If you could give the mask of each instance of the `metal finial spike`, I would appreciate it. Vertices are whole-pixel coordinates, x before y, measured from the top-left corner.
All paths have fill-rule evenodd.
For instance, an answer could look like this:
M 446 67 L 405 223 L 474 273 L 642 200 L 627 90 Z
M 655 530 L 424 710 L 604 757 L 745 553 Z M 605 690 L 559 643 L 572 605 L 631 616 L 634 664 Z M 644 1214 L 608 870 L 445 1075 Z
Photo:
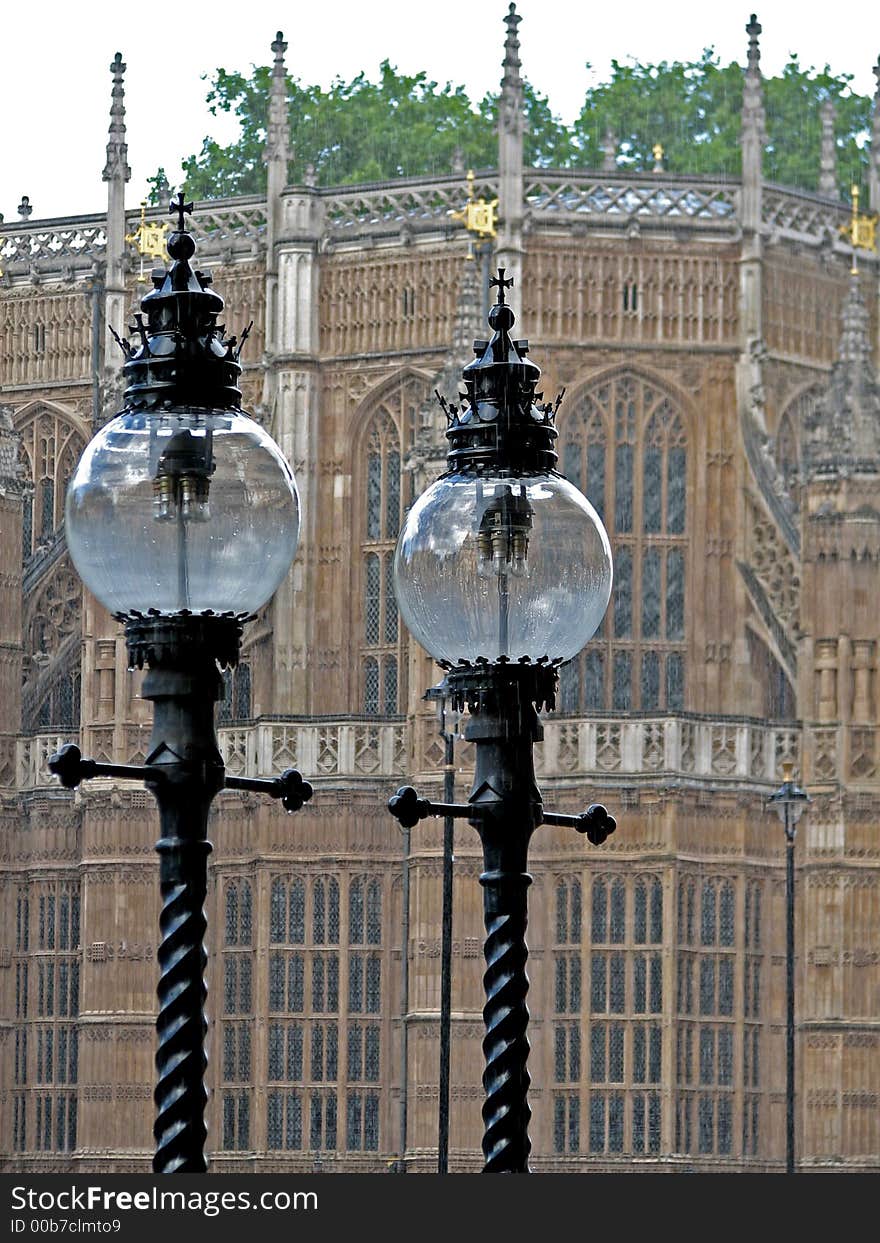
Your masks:
M 124 354 L 127 359 L 131 358 L 134 352 L 130 344 L 118 334 L 112 325 L 108 325 L 110 333 Z

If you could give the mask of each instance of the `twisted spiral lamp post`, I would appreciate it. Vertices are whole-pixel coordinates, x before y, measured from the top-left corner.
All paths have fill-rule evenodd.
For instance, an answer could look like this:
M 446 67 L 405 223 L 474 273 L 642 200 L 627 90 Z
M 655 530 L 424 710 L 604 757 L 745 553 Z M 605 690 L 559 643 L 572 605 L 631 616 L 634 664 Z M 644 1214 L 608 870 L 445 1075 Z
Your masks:
M 210 289 L 211 276 L 190 267 L 196 244 L 184 225 L 191 208 L 180 194 L 170 210 L 179 220 L 168 242 L 170 269 L 156 271 L 133 327 L 137 341 L 119 341 L 126 355 L 124 409 L 89 442 L 70 482 L 66 503 L 66 535 L 72 560 L 85 585 L 124 626 L 131 667 L 147 668 L 142 694 L 155 705 L 150 751 L 144 765 L 117 765 L 87 759 L 70 743 L 49 759 L 49 767 L 68 789 L 95 775 L 142 780 L 158 800 L 160 819 L 161 930 L 154 1170 L 158 1173 L 205 1172 L 205 915 L 208 855 L 207 822 L 211 800 L 224 788 L 265 792 L 295 812 L 312 796 L 311 786 L 292 768 L 273 780 L 227 776 L 215 733 L 215 704 L 222 694 L 220 667 L 236 666 L 243 627 L 278 588 L 294 557 L 299 531 L 299 498 L 292 471 L 272 438 L 241 410 L 239 354 L 243 345 L 216 323 L 224 301 Z
M 529 841 L 541 823 L 573 827 L 598 846 L 615 828 L 615 820 L 597 803 L 578 816 L 545 812 L 534 775 L 533 745 L 543 737 L 538 710 L 554 706 L 559 664 L 575 656 L 597 630 L 609 601 L 613 575 L 607 532 L 587 499 L 555 470 L 555 405 L 544 404 L 535 390 L 541 371 L 528 357 L 528 342 L 510 338 L 514 316 L 504 297 L 510 284 L 501 268 L 491 283 L 499 293 L 489 315 L 492 339 L 474 342 L 475 359 L 463 369 L 466 399 L 452 407 L 440 398 L 448 423 L 448 471 L 413 504 L 401 532 L 395 556 L 395 589 L 402 616 L 413 636 L 446 669 L 445 684 L 453 708 L 470 711 L 464 736 L 476 744 L 476 776 L 467 804 L 432 803 L 405 786 L 389 801 L 389 810 L 407 827 L 430 815 L 466 818 L 481 836 L 484 859 L 485 971 L 484 1173 L 528 1172 L 529 1138 L 526 940 Z
M 767 799 L 783 825 L 786 851 L 786 882 L 785 886 L 786 908 L 786 1174 L 796 1173 L 795 1132 L 795 883 L 794 854 L 797 824 L 812 799 L 794 780 L 792 762 L 786 761 L 783 765 L 783 784 Z

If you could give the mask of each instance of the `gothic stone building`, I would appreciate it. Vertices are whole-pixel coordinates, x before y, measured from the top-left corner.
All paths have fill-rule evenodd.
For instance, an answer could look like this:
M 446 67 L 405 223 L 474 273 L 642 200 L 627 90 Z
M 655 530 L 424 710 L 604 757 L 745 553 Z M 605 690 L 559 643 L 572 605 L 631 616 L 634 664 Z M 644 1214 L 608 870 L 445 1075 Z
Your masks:
M 814 799 L 797 837 L 797 1151 L 803 1169 L 877 1169 L 880 1164 L 880 762 L 878 727 L 880 393 L 876 383 L 878 264 L 863 251 L 855 278 L 827 124 L 821 193 L 809 194 L 762 182 L 763 107 L 756 24 L 750 25 L 740 180 L 624 171 L 611 146 L 600 171 L 524 168 L 517 17 L 507 17 L 498 168 L 476 174 L 476 194 L 501 200 L 492 260 L 513 272 L 518 321 L 552 395 L 561 386 L 560 467 L 603 513 L 615 556 L 616 592 L 600 634 L 563 673 L 560 704 L 547 718 L 537 765 L 544 793 L 562 811 L 604 800 L 620 821 L 616 835 L 598 850 L 567 830 L 544 828 L 534 838 L 530 933 L 534 1170 L 780 1170 L 784 1152 L 784 844 L 766 800 L 789 759 Z M 436 1168 L 441 826 L 429 820 L 413 831 L 409 851 L 384 802 L 407 779 L 439 797 L 443 748 L 424 692 L 440 675 L 399 625 L 389 571 L 402 511 L 443 463 L 443 434 L 429 396 L 438 383 L 449 395 L 483 325 L 484 277 L 461 221 L 464 175 L 343 188 L 288 185 L 283 50 L 279 35 L 272 86 L 267 196 L 203 203 L 194 216 L 201 265 L 212 267 L 232 327 L 254 322 L 243 380 L 246 406 L 271 431 L 296 469 L 306 520 L 292 574 L 246 633 L 244 656 L 220 706 L 222 747 L 232 773 L 267 774 L 295 764 L 316 784 L 314 802 L 293 820 L 268 801 L 229 791 L 215 802 L 209 917 L 209 1146 L 216 1171 L 429 1171 Z M 62 516 L 66 482 L 92 430 L 119 407 L 119 356 L 115 343 L 144 289 L 131 245 L 121 59 L 114 61 L 106 216 L 17 222 L 0 227 L 0 567 L 4 600 L 0 614 L 0 1159 L 7 1170 L 147 1171 L 151 1154 L 158 895 L 155 804 L 142 787 L 104 778 L 67 793 L 47 773 L 47 755 L 78 734 L 85 754 L 122 763 L 143 761 L 150 720 L 116 623 L 81 589 L 66 550 Z M 450 1168 L 480 1168 L 482 923 L 478 837 L 465 824 L 456 828 Z M 875 109 L 870 205 L 880 209 L 880 109 Z M 469 745 L 456 748 L 458 793 L 468 788 Z

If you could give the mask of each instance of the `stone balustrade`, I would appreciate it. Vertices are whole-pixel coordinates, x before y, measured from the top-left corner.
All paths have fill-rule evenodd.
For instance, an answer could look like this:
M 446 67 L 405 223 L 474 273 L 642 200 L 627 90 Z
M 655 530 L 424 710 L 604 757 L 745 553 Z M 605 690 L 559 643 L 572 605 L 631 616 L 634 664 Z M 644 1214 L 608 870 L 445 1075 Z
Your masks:
M 653 172 L 527 169 L 524 176 L 524 207 L 535 228 L 578 221 L 603 228 L 636 223 L 661 225 L 666 230 L 701 228 L 735 234 L 738 229 L 742 185 L 738 179 Z M 466 190 L 463 176 L 448 175 L 430 178 L 405 178 L 367 185 L 323 187 L 307 191 L 315 197 L 325 240 L 335 242 L 407 231 L 463 231 L 464 225 L 452 216 L 464 206 Z M 40 279 L 73 280 L 90 276 L 94 261 L 103 257 L 106 246 L 106 216 L 99 213 L 53 220 L 28 220 L 0 225 L 0 266 L 7 281 Z M 199 203 L 191 223 L 203 258 L 227 263 L 252 260 L 264 252 L 267 228 L 267 205 L 264 196 L 244 196 Z M 766 183 L 762 195 L 763 231 L 772 242 L 787 239 L 802 245 L 848 247 L 839 230 L 848 218 L 849 206 L 825 196 Z M 498 172 L 491 170 L 478 173 L 473 193 L 488 200 L 498 196 Z M 126 212 L 126 233 L 133 234 L 140 222 L 139 210 Z M 167 213 L 163 207 L 150 207 L 145 214 L 150 222 L 166 221 Z M 285 194 L 296 194 L 297 187 L 289 187 Z
M 795 725 L 769 725 L 744 719 L 708 719 L 684 714 L 670 717 L 579 719 L 552 717 L 544 720 L 544 740 L 536 748 L 536 768 L 540 779 L 588 778 L 655 780 L 701 780 L 716 784 L 778 785 L 784 760 L 800 761 L 801 730 Z M 359 717 L 266 719 L 219 729 L 219 740 L 228 770 L 233 775 L 268 776 L 296 766 L 312 781 L 424 779 L 439 775 L 442 751 L 432 717 L 420 717 L 416 720 Z M 47 767 L 49 755 L 72 736 L 55 732 L 33 734 L 17 740 L 16 778 L 19 791 L 56 785 Z M 145 730 L 122 731 L 126 741 L 122 752 L 112 756 L 116 762 L 143 763 Z M 457 746 L 457 764 L 465 770 L 472 762 L 472 744 L 462 743 Z M 84 748 L 102 759 L 112 758 L 102 737 L 90 751 L 88 736 Z

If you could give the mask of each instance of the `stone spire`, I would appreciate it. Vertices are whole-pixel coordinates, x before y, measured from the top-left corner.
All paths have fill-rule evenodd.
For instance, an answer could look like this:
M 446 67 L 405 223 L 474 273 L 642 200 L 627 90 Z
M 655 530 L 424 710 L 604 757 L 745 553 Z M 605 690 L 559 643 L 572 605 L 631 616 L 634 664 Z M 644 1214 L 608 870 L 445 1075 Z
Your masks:
M 521 19 L 516 10 L 515 3 L 511 3 L 505 20 L 506 32 L 498 123 L 499 159 L 499 232 L 496 250 L 496 262 L 514 276 L 513 300 L 518 300 L 522 262 L 523 192 L 523 144 L 525 125 L 519 44 L 517 29 Z
M 605 133 L 601 148 L 603 155 L 602 166 L 602 171 L 608 171 L 613 172 L 617 170 L 617 150 L 618 144 L 616 134 L 609 128 Z
M 270 86 L 267 140 L 263 158 L 267 166 L 267 252 L 266 269 L 267 277 L 266 304 L 267 308 L 266 345 L 270 351 L 278 348 L 278 326 L 276 320 L 276 292 L 278 265 L 276 243 L 282 228 L 283 205 L 282 194 L 287 184 L 290 153 L 290 135 L 287 88 L 287 74 L 284 57 L 288 46 L 279 30 L 271 46 L 274 56 Z
M 819 192 L 830 197 L 838 197 L 836 147 L 834 128 L 836 108 L 833 100 L 829 98 L 822 103 L 820 111 L 821 121 L 821 138 L 820 171 L 818 186 Z
M 284 55 L 288 46 L 279 30 L 271 47 L 274 54 L 269 100 L 269 116 L 266 148 L 264 158 L 267 165 L 267 198 L 269 265 L 274 269 L 273 248 L 280 222 L 280 197 L 287 183 L 290 154 L 290 136 L 287 88 L 287 77 Z
M 290 156 L 290 135 L 288 109 L 287 78 L 284 56 L 288 46 L 279 30 L 271 47 L 274 55 L 269 98 L 269 116 L 265 160 L 268 166 L 269 192 L 271 197 L 274 188 L 276 193 L 280 193 L 287 181 L 287 167 Z M 273 187 L 273 180 L 279 183 Z
M 131 175 L 127 160 L 127 153 L 124 96 L 124 77 L 127 67 L 123 61 L 121 53 L 117 52 L 110 67 L 113 78 L 111 101 L 109 136 L 106 153 L 107 157 L 102 177 L 105 182 L 112 182 L 119 178 L 127 182 Z
M 127 154 L 123 79 L 126 69 L 121 53 L 117 52 L 110 66 L 113 81 L 106 163 L 102 176 L 108 187 L 106 262 L 104 278 L 105 304 L 105 329 L 104 352 L 105 386 L 109 383 L 112 392 L 111 379 L 118 371 L 121 360 L 114 334 L 122 335 L 125 321 L 125 184 L 130 178 Z
M 874 213 L 880 212 L 880 55 L 873 69 L 876 82 L 872 113 L 872 134 L 869 158 L 869 209 Z
M 762 79 L 760 68 L 759 38 L 762 28 L 753 13 L 745 32 L 749 35 L 748 60 L 744 83 L 741 131 L 742 161 L 742 225 L 745 230 L 756 230 L 760 227 L 761 209 L 762 158 L 766 135 Z
M 807 477 L 824 476 L 847 476 L 855 473 L 876 475 L 880 469 L 880 390 L 871 359 L 869 316 L 862 296 L 858 274 L 852 274 L 841 316 L 841 339 L 827 390 L 804 423 L 803 461 Z

